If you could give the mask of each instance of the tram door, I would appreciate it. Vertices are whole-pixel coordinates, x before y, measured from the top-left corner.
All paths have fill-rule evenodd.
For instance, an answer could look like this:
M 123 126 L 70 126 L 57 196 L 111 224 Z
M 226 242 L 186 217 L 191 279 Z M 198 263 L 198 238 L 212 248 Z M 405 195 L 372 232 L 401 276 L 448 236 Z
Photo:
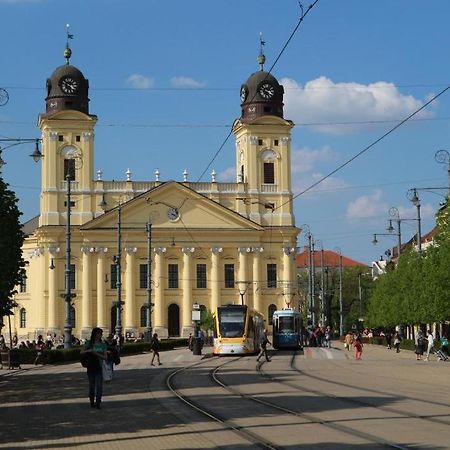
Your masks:
M 180 327 L 179 306 L 176 304 L 171 304 L 168 308 L 168 331 L 169 337 L 178 336 L 180 336 Z

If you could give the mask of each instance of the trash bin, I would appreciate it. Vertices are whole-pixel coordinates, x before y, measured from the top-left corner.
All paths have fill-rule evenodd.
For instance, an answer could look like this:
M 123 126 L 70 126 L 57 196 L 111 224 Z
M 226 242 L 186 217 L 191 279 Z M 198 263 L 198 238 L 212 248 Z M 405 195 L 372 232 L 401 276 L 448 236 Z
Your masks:
M 201 349 L 202 351 L 202 347 L 201 338 L 197 337 L 193 339 L 193 354 L 196 355 L 200 355 L 202 354 Z

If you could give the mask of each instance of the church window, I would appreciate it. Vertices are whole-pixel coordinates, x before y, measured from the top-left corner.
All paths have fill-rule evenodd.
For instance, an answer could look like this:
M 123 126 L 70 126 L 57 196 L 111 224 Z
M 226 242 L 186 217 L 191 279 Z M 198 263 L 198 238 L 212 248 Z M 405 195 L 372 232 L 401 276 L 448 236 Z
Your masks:
M 224 266 L 224 270 L 225 288 L 233 288 L 235 287 L 234 268 L 234 264 L 225 264 Z
M 148 271 L 147 268 L 147 264 L 140 264 L 139 268 L 139 272 L 140 288 L 143 289 L 147 289 L 147 275 Z
M 276 139 L 274 141 L 274 146 L 279 146 L 279 141 L 280 140 Z
M 244 182 L 245 180 L 244 175 L 245 177 L 244 165 L 242 165 L 241 168 L 240 173 L 241 171 L 240 175 L 241 177 L 241 181 Z
M 70 307 L 69 316 L 69 320 L 72 328 L 75 328 L 76 324 L 76 312 L 74 307 L 72 306 Z
M 64 138 L 64 136 L 62 135 L 58 135 L 58 140 L 59 142 L 63 142 Z
M 21 308 L 20 311 L 20 328 L 26 328 L 26 323 L 27 319 L 26 314 L 26 310 L 25 308 Z
M 75 159 L 64 159 L 64 179 L 65 181 L 68 175 L 70 181 L 74 181 L 75 179 Z
M 258 139 L 258 145 L 262 146 L 263 144 L 263 140 L 262 139 Z
M 170 288 L 177 289 L 179 286 L 179 282 L 178 284 L 179 279 L 178 274 L 178 264 L 168 264 L 168 288 Z
M 207 288 L 207 281 L 206 264 L 197 264 L 197 288 L 201 289 L 203 288 Z
M 263 167 L 264 172 L 263 174 L 264 184 L 273 184 L 275 183 L 274 172 L 274 163 L 270 162 L 264 162 Z
M 80 135 L 76 135 L 76 142 L 80 142 L 81 140 L 81 136 Z
M 22 293 L 26 293 L 27 291 L 27 277 L 25 273 L 21 276 L 19 287 L 19 292 Z
M 147 305 L 143 305 L 140 309 L 140 326 L 142 327 L 146 327 L 147 325 L 147 312 L 148 310 Z
M 276 288 L 277 286 L 277 265 L 272 263 L 271 264 L 267 264 L 267 287 L 270 288 Z

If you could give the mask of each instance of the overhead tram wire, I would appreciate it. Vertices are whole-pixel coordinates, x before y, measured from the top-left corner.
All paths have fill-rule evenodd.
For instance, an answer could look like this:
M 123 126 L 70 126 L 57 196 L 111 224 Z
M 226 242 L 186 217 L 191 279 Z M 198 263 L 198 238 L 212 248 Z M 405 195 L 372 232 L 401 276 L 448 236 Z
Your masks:
M 297 198 L 301 196 L 309 191 L 336 173 L 362 155 L 395 131 L 407 122 L 425 108 L 436 100 L 442 95 L 450 89 L 450 85 L 447 86 L 423 105 L 398 123 L 381 136 L 353 156 L 335 169 L 308 187 L 297 194 L 290 200 L 289 200 L 274 209 L 278 209 L 283 206 L 292 202 Z
M 308 6 L 306 12 L 303 12 L 303 9 L 301 5 L 300 6 L 302 9 L 302 13 L 297 24 L 279 53 L 274 62 L 268 71 L 268 74 L 270 74 L 293 38 L 295 34 L 305 18 L 312 9 L 318 2 L 320 0 L 314 0 L 314 2 Z M 231 135 L 233 131 L 231 127 L 226 137 L 223 141 L 219 148 L 215 153 L 213 157 L 210 161 L 197 180 L 198 183 L 202 179 L 224 147 Z M 252 101 L 256 94 L 255 92 L 250 102 Z

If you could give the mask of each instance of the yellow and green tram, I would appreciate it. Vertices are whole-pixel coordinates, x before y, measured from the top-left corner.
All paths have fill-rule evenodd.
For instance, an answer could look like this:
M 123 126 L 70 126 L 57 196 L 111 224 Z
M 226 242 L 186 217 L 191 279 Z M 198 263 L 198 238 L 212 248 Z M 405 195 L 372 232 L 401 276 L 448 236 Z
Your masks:
M 264 321 L 262 315 L 244 305 L 226 305 L 218 307 L 214 315 L 215 321 L 213 355 L 235 355 L 252 354 L 258 351 L 260 342 L 264 329 Z

